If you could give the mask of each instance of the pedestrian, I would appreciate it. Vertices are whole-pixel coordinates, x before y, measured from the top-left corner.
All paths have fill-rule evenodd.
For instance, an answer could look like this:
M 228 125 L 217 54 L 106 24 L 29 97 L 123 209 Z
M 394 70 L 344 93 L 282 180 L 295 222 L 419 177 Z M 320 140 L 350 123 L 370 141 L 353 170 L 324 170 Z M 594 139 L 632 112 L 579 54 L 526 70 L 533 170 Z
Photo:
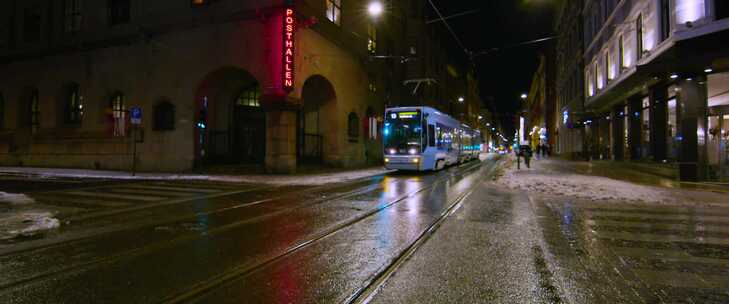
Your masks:
M 528 169 L 529 167 L 530 169 L 530 160 L 532 156 L 532 150 L 530 146 L 528 145 L 521 145 L 520 148 L 520 153 L 524 158 L 525 163 Z

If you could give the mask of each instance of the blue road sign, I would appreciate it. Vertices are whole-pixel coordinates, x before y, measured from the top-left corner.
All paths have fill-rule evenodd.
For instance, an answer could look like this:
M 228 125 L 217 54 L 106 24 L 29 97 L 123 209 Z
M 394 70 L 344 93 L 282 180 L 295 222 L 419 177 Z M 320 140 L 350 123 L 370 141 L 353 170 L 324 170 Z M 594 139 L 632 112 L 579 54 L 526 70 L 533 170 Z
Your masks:
M 137 125 L 141 124 L 142 116 L 142 108 L 137 106 L 132 106 L 134 107 L 130 107 L 130 117 L 131 123 Z

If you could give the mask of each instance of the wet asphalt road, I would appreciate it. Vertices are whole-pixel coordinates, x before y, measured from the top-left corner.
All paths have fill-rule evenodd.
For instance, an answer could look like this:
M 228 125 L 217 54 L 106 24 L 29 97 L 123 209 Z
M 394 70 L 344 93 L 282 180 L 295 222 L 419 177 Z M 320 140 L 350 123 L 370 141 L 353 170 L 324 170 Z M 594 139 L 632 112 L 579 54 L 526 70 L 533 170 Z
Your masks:
M 505 159 L 490 159 L 480 163 L 473 162 L 436 173 L 383 175 L 341 184 L 311 187 L 286 187 L 182 181 L 105 181 L 23 180 L 18 177 L 5 177 L 13 183 L 0 183 L 0 191 L 15 192 L 16 184 L 37 201 L 32 207 L 53 211 L 62 224 L 58 229 L 34 236 L 0 241 L 0 303 L 729 303 L 729 206 L 656 205 L 611 200 L 597 201 L 564 196 L 509 190 L 492 183 Z
M 492 160 L 483 163 L 472 162 L 437 173 L 414 174 L 393 174 L 375 177 L 346 184 L 317 187 L 268 187 L 253 185 L 229 185 L 198 182 L 170 182 L 146 181 L 118 184 L 96 184 L 51 188 L 46 191 L 39 185 L 29 193 L 38 203 L 53 210 L 62 223 L 58 230 L 30 239 L 7 240 L 0 245 L 0 303 L 140 303 L 177 302 L 234 303 L 335 303 L 357 299 L 351 297 L 365 287 L 450 207 L 494 172 L 496 162 Z

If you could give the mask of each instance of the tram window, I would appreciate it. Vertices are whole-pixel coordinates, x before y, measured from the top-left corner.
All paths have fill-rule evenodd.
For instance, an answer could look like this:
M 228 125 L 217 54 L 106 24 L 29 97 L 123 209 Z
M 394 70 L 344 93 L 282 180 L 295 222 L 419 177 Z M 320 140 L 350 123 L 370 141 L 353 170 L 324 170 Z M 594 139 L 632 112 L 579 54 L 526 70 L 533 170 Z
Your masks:
M 435 147 L 436 143 L 435 132 L 435 126 L 429 124 L 428 127 L 428 133 L 427 131 L 428 137 L 428 146 L 431 147 Z

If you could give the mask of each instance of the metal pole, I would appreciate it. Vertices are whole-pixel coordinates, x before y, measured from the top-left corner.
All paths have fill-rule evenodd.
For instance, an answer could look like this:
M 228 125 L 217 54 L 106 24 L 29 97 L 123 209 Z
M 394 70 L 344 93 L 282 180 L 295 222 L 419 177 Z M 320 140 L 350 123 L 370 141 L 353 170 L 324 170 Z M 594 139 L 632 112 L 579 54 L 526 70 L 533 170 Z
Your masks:
M 135 124 L 133 128 L 133 134 L 132 138 L 133 142 L 132 167 L 132 176 L 135 176 L 136 172 L 136 155 L 137 135 L 137 125 Z

